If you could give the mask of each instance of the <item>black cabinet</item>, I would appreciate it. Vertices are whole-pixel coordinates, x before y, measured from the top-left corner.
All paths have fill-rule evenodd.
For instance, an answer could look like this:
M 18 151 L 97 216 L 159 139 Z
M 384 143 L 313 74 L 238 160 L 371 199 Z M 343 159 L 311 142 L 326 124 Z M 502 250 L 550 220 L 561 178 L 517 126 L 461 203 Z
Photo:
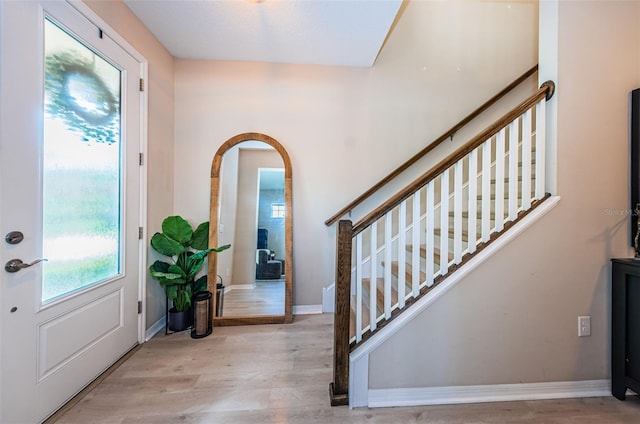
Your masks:
M 612 305 L 611 358 L 612 392 L 613 396 L 623 401 L 628 388 L 640 394 L 640 260 L 630 259 L 612 259 Z

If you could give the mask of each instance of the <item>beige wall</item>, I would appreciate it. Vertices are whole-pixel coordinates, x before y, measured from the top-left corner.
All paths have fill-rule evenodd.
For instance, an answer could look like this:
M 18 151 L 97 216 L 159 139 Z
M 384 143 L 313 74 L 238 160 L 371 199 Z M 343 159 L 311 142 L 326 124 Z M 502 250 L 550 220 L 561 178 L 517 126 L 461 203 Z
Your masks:
M 174 211 L 199 221 L 207 219 L 209 208 L 209 172 L 212 158 L 220 144 L 236 134 L 255 131 L 275 137 L 291 156 L 293 173 L 294 305 L 321 304 L 321 289 L 334 281 L 335 227 L 326 228 L 322 222 L 448 128 L 535 63 L 537 54 L 537 2 L 529 2 L 409 1 L 373 68 L 359 68 L 184 60 L 175 60 L 176 113 L 175 184 Z M 452 145 L 465 140 L 457 136 Z
M 628 116 L 629 92 L 640 84 L 640 3 L 620 1 L 575 2 L 571 1 L 546 1 L 541 8 L 541 18 L 557 16 L 557 25 L 540 25 L 546 49 L 541 55 L 541 73 L 557 81 L 557 93 L 552 107 L 557 112 L 556 137 L 556 181 L 552 181 L 562 199 L 555 209 L 469 276 L 372 354 L 370 388 L 417 387 L 606 379 L 609 375 L 610 258 L 631 256 L 629 244 L 629 164 Z M 577 316 L 591 315 L 592 337 L 577 338 Z
M 100 1 L 92 0 L 83 0 L 86 4 L 139 52 L 145 57 L 148 63 L 148 79 L 147 83 L 148 99 L 148 149 L 146 161 L 148 172 L 147 201 L 147 242 L 156 231 L 161 231 L 162 220 L 173 213 L 174 162 L 173 158 L 174 124 L 174 59 L 169 53 L 126 6 L 119 0 Z M 147 309 L 146 318 L 148 327 L 152 325 L 165 314 L 165 295 L 158 283 L 150 278 L 147 273 Z M 149 264 L 157 259 L 155 252 L 148 248 Z

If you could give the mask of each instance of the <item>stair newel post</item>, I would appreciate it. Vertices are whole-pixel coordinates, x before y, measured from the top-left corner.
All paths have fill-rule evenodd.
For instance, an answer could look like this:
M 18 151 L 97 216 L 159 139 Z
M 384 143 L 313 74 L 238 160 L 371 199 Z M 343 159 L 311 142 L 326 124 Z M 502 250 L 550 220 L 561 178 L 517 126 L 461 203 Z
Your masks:
M 334 327 L 334 380 L 330 385 L 330 398 L 332 406 L 343 405 L 348 405 L 349 359 L 349 330 L 350 308 L 351 269 L 353 228 L 351 220 L 341 220 L 338 224 L 336 259 L 335 298 Z

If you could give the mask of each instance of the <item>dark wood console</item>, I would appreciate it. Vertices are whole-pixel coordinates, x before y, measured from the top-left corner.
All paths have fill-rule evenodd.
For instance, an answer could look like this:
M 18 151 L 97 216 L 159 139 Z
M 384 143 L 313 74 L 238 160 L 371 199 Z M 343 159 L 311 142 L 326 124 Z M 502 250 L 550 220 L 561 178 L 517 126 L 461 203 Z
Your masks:
M 640 394 L 640 260 L 629 259 L 612 259 L 612 297 L 611 365 L 612 393 L 614 397 L 624 401 L 627 388 Z

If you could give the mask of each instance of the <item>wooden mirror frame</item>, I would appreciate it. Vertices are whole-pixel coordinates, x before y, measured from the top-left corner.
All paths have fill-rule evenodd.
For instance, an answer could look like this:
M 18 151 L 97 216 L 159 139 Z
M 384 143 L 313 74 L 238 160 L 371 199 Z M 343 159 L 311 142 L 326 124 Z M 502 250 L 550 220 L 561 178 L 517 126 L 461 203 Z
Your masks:
M 273 147 L 280 155 L 282 159 L 285 173 L 284 180 L 285 210 L 285 291 L 284 314 L 280 315 L 267 315 L 220 317 L 213 317 L 213 326 L 292 323 L 293 319 L 293 258 L 292 188 L 292 171 L 290 158 L 283 146 L 275 139 L 267 135 L 259 133 L 243 133 L 229 139 L 221 145 L 214 156 L 211 169 L 210 200 L 210 217 L 209 246 L 218 246 L 219 209 L 220 181 L 220 171 L 224 154 L 231 148 L 238 144 L 248 141 L 261 141 Z M 216 294 L 217 276 L 217 254 L 213 252 L 208 255 L 208 288 L 210 292 Z M 217 311 L 217 296 L 213 295 L 213 310 Z

